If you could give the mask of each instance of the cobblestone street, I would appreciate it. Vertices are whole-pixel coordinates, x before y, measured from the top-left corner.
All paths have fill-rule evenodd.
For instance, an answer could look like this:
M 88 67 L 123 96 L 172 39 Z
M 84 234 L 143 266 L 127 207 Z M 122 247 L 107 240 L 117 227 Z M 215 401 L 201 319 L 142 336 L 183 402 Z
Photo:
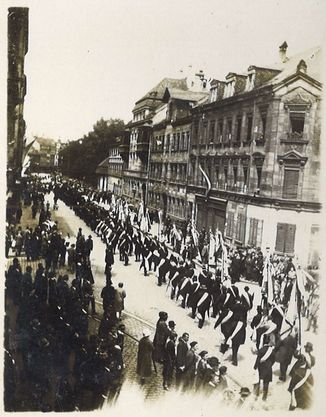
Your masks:
M 231 356 L 227 353 L 222 356 L 219 350 L 221 336 L 213 327 L 215 320 L 207 319 L 203 329 L 198 329 L 196 322 L 191 318 L 189 312 L 182 309 L 179 303 L 170 300 L 168 291 L 163 288 L 157 286 L 155 274 L 151 272 L 148 277 L 144 277 L 138 270 L 139 264 L 135 263 L 132 256 L 130 264 L 126 267 L 119 261 L 116 254 L 113 269 L 113 278 L 114 286 L 123 281 L 127 294 L 126 303 L 126 313 L 123 318 L 126 325 L 126 331 L 131 337 L 126 336 L 125 365 L 125 383 L 123 387 L 135 384 L 140 387 L 136 373 L 137 341 L 141 338 L 143 328 L 150 328 L 153 337 L 155 326 L 159 311 L 164 310 L 169 313 L 169 317 L 177 323 L 177 331 L 179 335 L 184 331 L 188 331 L 192 340 L 197 340 L 201 349 L 207 349 L 211 355 L 215 355 L 227 366 L 231 387 L 235 392 L 242 386 L 252 387 L 257 378 L 256 373 L 253 369 L 254 357 L 251 351 L 251 343 L 248 342 L 240 348 L 239 359 L 239 369 L 241 366 L 241 374 L 230 362 Z M 92 268 L 95 280 L 95 290 L 97 315 L 101 316 L 101 309 L 100 293 L 104 283 L 104 254 L 105 248 L 102 242 L 64 203 L 60 202 L 58 211 L 52 211 L 52 220 L 58 221 L 60 229 L 64 235 L 68 233 L 73 237 L 80 226 L 86 236 L 92 235 L 94 243 L 94 249 L 91 255 Z M 273 383 L 270 388 L 267 408 L 288 409 L 289 397 L 286 390 L 287 384 L 278 381 L 278 370 L 276 369 Z M 158 364 L 158 373 L 153 375 L 148 385 L 141 388 L 146 399 L 155 399 L 162 395 L 166 395 L 162 388 L 162 370 Z M 26 209 L 23 214 L 22 226 L 36 224 L 30 217 L 30 210 Z M 260 302 L 259 286 L 249 284 L 255 295 L 255 306 Z M 21 262 L 24 270 L 28 262 L 22 257 Z M 309 333 L 309 340 L 314 341 L 315 335 Z M 30 263 L 35 271 L 38 262 Z M 49 200 L 52 207 L 52 199 L 50 195 Z

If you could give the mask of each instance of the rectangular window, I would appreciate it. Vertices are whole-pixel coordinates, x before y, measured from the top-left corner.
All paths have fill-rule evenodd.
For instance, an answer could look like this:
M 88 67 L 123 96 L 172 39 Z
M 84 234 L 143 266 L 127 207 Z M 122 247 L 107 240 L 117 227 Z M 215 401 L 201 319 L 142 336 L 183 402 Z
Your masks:
M 211 121 L 210 124 L 210 136 L 209 140 L 210 142 L 214 142 L 215 136 L 215 121 Z
M 248 168 L 247 166 L 243 166 L 244 182 L 244 186 L 247 186 L 248 176 Z
M 305 114 L 303 113 L 299 113 L 291 112 L 290 115 L 291 133 L 294 135 L 299 136 L 299 137 L 303 135 L 305 119 Z
M 265 140 L 266 130 L 267 117 L 265 113 L 264 112 L 261 116 L 262 128 L 262 137 L 260 138 L 261 140 Z
M 236 185 L 238 177 L 238 168 L 237 166 L 233 166 L 234 180 L 234 185 Z
M 199 126 L 198 122 L 194 124 L 193 132 L 194 136 L 194 143 L 199 143 L 199 137 L 198 139 L 199 130 Z
M 218 124 L 219 128 L 219 142 L 223 142 L 223 123 L 221 120 Z
M 241 138 L 241 133 L 242 123 L 242 119 L 240 116 L 237 120 L 237 126 L 236 141 L 239 142 L 240 142 Z
M 232 120 L 228 120 L 227 123 L 227 139 L 229 142 L 232 138 Z
M 219 165 L 216 165 L 215 168 L 215 178 L 216 188 L 218 188 L 219 176 Z
M 256 166 L 257 176 L 257 188 L 259 189 L 261 184 L 262 168 L 263 167 Z
M 299 170 L 293 169 L 285 169 L 284 171 L 283 192 L 282 196 L 283 198 L 292 199 L 296 199 L 297 197 L 298 192 L 299 174 Z
M 176 151 L 179 151 L 181 148 L 181 146 L 180 133 L 177 133 L 176 138 L 176 142 L 175 147 Z
M 249 142 L 251 139 L 252 128 L 253 122 L 253 117 L 250 115 L 248 115 L 247 120 L 247 135 L 246 140 Z
M 225 182 L 226 186 L 227 185 L 228 175 L 228 168 L 226 165 L 224 168 Z
M 166 151 L 169 152 L 170 141 L 170 137 L 169 133 L 166 137 Z
M 201 143 L 206 143 L 207 141 L 207 121 L 205 121 L 204 123 L 203 121 L 202 130 Z
M 283 253 L 292 254 L 294 253 L 295 234 L 296 230 L 296 225 L 284 223 L 278 223 L 277 226 L 277 233 L 275 247 L 275 251 Z
M 264 220 L 259 220 L 254 218 L 250 218 L 248 244 L 252 246 L 259 247 L 261 246 L 262 237 L 263 221 Z

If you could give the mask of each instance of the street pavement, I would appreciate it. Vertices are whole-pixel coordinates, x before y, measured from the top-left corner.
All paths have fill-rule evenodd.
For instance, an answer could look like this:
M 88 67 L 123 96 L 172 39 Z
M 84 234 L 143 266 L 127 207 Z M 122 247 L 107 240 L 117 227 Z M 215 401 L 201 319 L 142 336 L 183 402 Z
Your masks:
M 115 261 L 113 268 L 112 280 L 115 287 L 119 282 L 123 282 L 127 295 L 125 302 L 126 313 L 124 319 L 127 324 L 127 330 L 134 338 L 139 340 L 142 336 L 143 327 L 149 327 L 154 331 L 160 310 L 169 313 L 169 320 L 174 320 L 176 324 L 176 330 L 179 336 L 186 331 L 190 334 L 190 341 L 196 340 L 199 345 L 199 350 L 207 350 L 210 356 L 217 356 L 223 365 L 227 366 L 231 389 L 238 392 L 240 387 L 247 387 L 252 390 L 253 384 L 257 382 L 257 373 L 252 369 L 256 358 L 252 351 L 254 344 L 249 340 L 251 333 L 248 325 L 246 343 L 240 347 L 238 357 L 239 366 L 235 367 L 231 363 L 231 355 L 230 350 L 223 355 L 218 351 L 223 337 L 218 329 L 214 330 L 215 319 L 207 319 L 202 329 L 198 329 L 198 323 L 191 318 L 190 310 L 181 308 L 181 302 L 172 301 L 169 296 L 169 288 L 157 286 L 157 278 L 152 271 L 146 278 L 139 270 L 139 263 L 134 262 L 134 257 L 130 257 L 130 264 L 126 267 L 119 260 L 119 256 L 115 254 Z M 59 228 L 64 234 L 69 233 L 71 237 L 75 237 L 80 226 L 85 236 L 91 235 L 94 242 L 94 248 L 90 257 L 95 281 L 94 290 L 96 299 L 101 302 L 100 293 L 105 283 L 104 267 L 105 245 L 97 235 L 63 202 L 59 201 L 58 210 L 52 212 L 52 220 L 58 220 Z M 290 400 L 290 396 L 287 390 L 289 381 L 283 382 L 278 381 L 279 371 L 277 364 L 275 363 L 273 381 L 270 385 L 269 394 L 266 404 L 258 399 L 255 408 L 273 410 L 288 410 Z M 123 393 L 128 391 L 129 396 L 133 388 L 136 397 L 139 388 L 135 388 L 134 383 L 138 379 L 135 373 L 137 349 L 135 339 L 128 351 L 128 357 L 126 357 L 126 370 L 128 377 L 119 398 L 124 398 Z M 162 383 L 159 377 L 155 375 L 144 393 L 145 398 L 154 399 L 161 395 L 168 395 L 161 389 Z M 239 287 L 247 285 L 255 295 L 254 300 L 255 305 L 260 304 L 260 288 L 256 284 L 239 283 Z M 316 336 L 305 331 L 303 341 L 314 341 Z M 52 195 L 46 197 L 53 207 Z M 249 320 L 255 313 L 254 306 Z M 307 324 L 303 318 L 303 330 Z M 101 304 L 97 303 L 98 312 Z M 161 368 L 157 371 L 161 375 Z M 22 222 L 26 224 L 23 217 Z

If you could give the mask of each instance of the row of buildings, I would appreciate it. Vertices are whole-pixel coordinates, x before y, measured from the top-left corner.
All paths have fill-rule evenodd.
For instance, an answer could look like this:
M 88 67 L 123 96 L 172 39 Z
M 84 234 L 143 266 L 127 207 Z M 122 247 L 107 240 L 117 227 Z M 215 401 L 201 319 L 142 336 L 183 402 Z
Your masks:
M 7 189 L 12 195 L 8 204 L 13 209 L 17 208 L 20 200 L 21 176 L 24 154 L 26 124 L 24 118 L 24 105 L 27 88 L 26 76 L 24 72 L 25 64 L 25 56 L 28 51 L 29 8 L 12 7 L 8 9 L 8 25 L 7 29 L 8 39 L 8 62 L 7 85 Z
M 123 137 L 117 139 L 108 156 L 97 168 L 99 189 L 110 190 L 135 202 L 142 200 L 152 209 L 161 209 L 176 222 L 194 218 L 198 229 L 220 229 L 228 241 L 239 246 L 268 247 L 273 251 L 284 254 L 297 255 L 305 265 L 317 266 L 319 260 L 318 247 L 320 216 L 320 161 L 321 95 L 322 89 L 320 69 L 321 52 L 319 48 L 314 48 L 292 57 L 287 57 L 287 45 L 284 41 L 279 49 L 280 61 L 272 66 L 251 65 L 244 74 L 229 72 L 224 80 L 206 79 L 202 71 L 183 79 L 164 79 L 136 102 L 132 111 L 133 119 L 128 124 Z

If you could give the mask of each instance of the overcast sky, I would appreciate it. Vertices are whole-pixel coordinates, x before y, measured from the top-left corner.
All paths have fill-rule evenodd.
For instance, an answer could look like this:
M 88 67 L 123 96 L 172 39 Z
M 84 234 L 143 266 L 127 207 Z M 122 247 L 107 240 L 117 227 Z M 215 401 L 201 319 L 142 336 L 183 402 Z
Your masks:
M 130 120 L 133 104 L 164 77 L 183 77 L 179 69 L 186 68 L 191 64 L 194 70 L 202 69 L 210 77 L 223 79 L 228 72 L 244 71 L 252 64 L 260 65 L 275 62 L 278 57 L 278 48 L 285 39 L 289 46 L 288 51 L 289 55 L 322 43 L 325 20 L 325 1 L 288 0 L 284 1 L 244 0 L 173 0 L 85 0 L 71 1 L 64 0 L 18 1 L 7 4 L 30 7 L 29 34 L 29 49 L 25 63 L 25 71 L 27 78 L 27 94 L 25 104 L 25 115 L 28 139 L 35 135 L 42 135 L 66 141 L 80 138 L 91 130 L 94 123 L 101 118 L 121 118 L 126 121 Z

